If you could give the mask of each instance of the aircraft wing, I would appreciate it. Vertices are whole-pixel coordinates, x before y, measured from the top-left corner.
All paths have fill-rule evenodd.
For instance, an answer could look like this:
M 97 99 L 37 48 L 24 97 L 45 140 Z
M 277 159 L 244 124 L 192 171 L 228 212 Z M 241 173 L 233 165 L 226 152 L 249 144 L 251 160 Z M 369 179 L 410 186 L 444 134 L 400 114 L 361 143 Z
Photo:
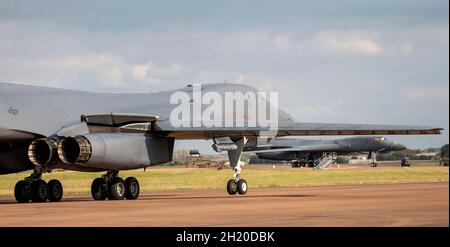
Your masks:
M 277 131 L 272 131 L 268 128 L 254 127 L 174 127 L 168 119 L 160 119 L 160 116 L 152 115 L 112 113 L 107 114 L 85 115 L 80 119 L 87 124 L 91 130 L 102 132 L 151 132 L 157 135 L 177 138 L 178 139 L 209 139 L 223 137 L 260 137 L 264 132 L 274 133 L 273 136 L 305 136 L 312 135 L 316 136 L 321 135 L 408 135 L 431 134 L 440 134 L 441 128 L 428 127 L 424 126 L 390 125 L 362 124 L 343 124 L 321 123 L 299 123 L 295 122 L 282 125 L 278 127 Z
M 297 135 L 407 135 L 430 134 L 440 134 L 443 129 L 434 127 L 424 126 L 395 125 L 367 124 L 355 124 L 333 123 L 295 123 L 290 125 L 280 127 L 278 132 L 280 136 Z
M 289 136 L 293 135 L 298 136 L 306 136 L 310 135 L 314 136 L 323 135 L 408 135 L 431 134 L 440 134 L 442 129 L 433 127 L 421 126 L 393 125 L 358 124 L 304 123 L 294 123 L 287 125 L 279 126 L 275 136 Z M 269 129 L 250 127 L 251 128 L 241 127 L 237 128 L 221 127 L 206 128 L 202 127 L 187 127 L 177 128 L 173 127 L 167 122 L 156 122 L 159 128 L 156 133 L 177 138 L 186 139 L 206 139 L 227 136 L 231 137 L 236 136 L 245 136 L 249 137 L 254 136 L 260 136 L 261 132 L 270 131 Z

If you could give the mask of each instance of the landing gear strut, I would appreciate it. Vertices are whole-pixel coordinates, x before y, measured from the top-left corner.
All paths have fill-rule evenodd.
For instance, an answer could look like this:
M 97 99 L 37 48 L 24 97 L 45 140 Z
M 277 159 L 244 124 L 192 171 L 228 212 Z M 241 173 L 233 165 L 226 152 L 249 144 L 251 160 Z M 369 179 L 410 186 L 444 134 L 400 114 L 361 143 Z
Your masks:
M 140 187 L 137 179 L 133 177 L 128 177 L 125 181 L 118 176 L 118 171 L 110 171 L 104 175 L 100 178 L 96 178 L 93 182 L 91 186 L 91 193 L 94 200 L 104 200 L 108 197 L 108 200 L 121 200 L 125 198 L 131 200 L 138 199 L 140 191 Z
M 243 195 L 247 193 L 248 187 L 246 180 L 240 178 L 240 174 L 243 166 L 243 164 L 240 160 L 240 157 L 244 146 L 247 140 L 245 137 L 244 138 L 237 141 L 234 143 L 237 145 L 237 149 L 235 150 L 228 151 L 229 161 L 230 159 L 230 165 L 233 169 L 234 174 L 232 179 L 230 179 L 227 183 L 227 191 L 229 195 L 234 195 L 238 194 Z
M 370 157 L 372 158 L 371 167 L 377 167 L 378 163 L 377 165 L 376 155 L 377 157 L 377 152 L 369 152 L 369 157 Z
M 61 200 L 63 195 L 63 186 L 59 180 L 50 180 L 48 184 L 42 179 L 42 172 L 37 169 L 31 175 L 23 180 L 17 182 L 15 186 L 14 193 L 16 201 L 20 203 L 26 203 L 30 201 L 35 202 L 46 202 L 47 200 L 53 202 L 57 202 Z

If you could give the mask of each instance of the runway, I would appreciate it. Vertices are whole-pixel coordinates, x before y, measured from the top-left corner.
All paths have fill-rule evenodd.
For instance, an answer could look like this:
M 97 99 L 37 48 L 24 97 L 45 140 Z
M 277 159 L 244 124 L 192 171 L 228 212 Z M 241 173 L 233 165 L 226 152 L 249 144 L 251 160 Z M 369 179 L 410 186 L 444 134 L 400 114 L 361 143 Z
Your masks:
M 246 196 L 228 196 L 225 190 L 185 190 L 143 193 L 139 199 L 134 201 L 93 201 L 89 195 L 66 195 L 60 203 L 39 203 L 17 204 L 12 197 L 0 197 L 0 226 L 444 226 L 449 227 L 449 183 L 431 183 L 426 184 L 361 185 L 353 186 L 322 186 L 275 189 L 250 189 Z

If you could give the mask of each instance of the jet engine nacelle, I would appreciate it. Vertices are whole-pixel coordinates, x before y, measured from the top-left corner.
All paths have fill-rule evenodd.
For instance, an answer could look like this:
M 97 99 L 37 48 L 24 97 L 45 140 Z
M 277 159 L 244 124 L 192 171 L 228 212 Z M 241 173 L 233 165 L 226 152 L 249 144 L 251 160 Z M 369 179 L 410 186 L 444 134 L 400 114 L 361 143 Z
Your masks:
M 58 154 L 61 160 L 66 163 L 98 168 L 116 170 L 124 170 L 140 168 L 168 162 L 172 160 L 174 142 L 173 138 L 156 137 L 152 136 L 135 134 L 113 133 L 100 133 L 98 134 L 90 134 L 64 138 L 58 145 Z

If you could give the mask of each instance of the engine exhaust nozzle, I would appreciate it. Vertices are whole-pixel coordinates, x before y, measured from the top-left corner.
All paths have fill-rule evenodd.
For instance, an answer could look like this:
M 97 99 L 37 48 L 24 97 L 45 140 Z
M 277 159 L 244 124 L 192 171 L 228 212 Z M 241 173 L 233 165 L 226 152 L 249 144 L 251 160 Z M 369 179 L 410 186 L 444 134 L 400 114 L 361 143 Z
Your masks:
M 58 161 L 58 154 L 57 150 L 58 144 L 58 140 L 50 138 L 42 138 L 33 141 L 30 145 L 28 149 L 28 155 L 30 160 L 34 165 L 39 166 L 46 166 L 54 164 Z
M 59 144 L 57 150 L 60 159 L 64 162 L 70 164 L 83 164 L 88 162 L 92 154 L 92 149 L 91 145 L 89 141 L 86 137 L 82 136 L 78 136 L 74 137 L 68 137 L 62 140 Z

